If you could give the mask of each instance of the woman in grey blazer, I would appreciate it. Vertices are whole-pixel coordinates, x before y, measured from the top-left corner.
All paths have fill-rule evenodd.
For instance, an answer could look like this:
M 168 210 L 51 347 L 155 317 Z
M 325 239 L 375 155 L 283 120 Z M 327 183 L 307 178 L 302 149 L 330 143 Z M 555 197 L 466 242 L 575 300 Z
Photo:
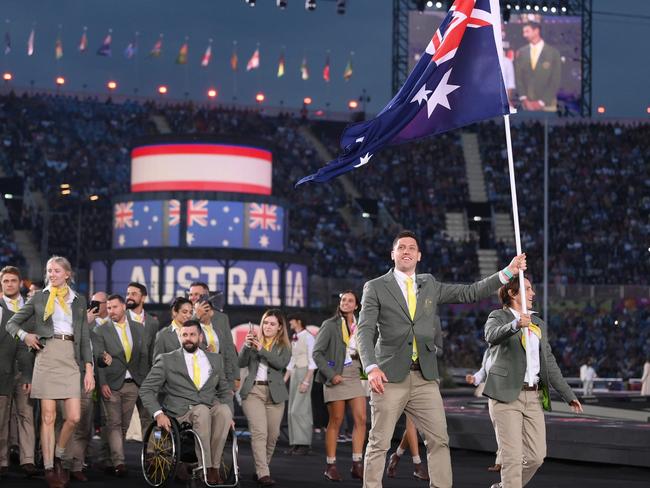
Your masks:
M 248 367 L 248 374 L 241 388 L 242 407 L 247 418 L 251 437 L 252 451 L 258 483 L 262 486 L 271 486 L 276 483 L 270 476 L 269 466 L 279 434 L 286 401 L 288 400 L 288 392 L 284 380 L 284 372 L 291 358 L 291 348 L 284 318 L 280 310 L 271 308 L 262 315 L 261 325 L 256 333 L 251 330 L 246 337 L 246 341 L 239 355 L 239 368 Z
M 9 334 L 22 340 L 36 355 L 31 387 L 31 397 L 41 399 L 41 443 L 46 480 L 50 488 L 62 488 L 69 479 L 61 466 L 61 458 L 80 418 L 81 375 L 83 371 L 83 386 L 86 393 L 93 391 L 95 386 L 90 340 L 90 332 L 87 322 L 86 300 L 70 288 L 72 277 L 71 265 L 65 257 L 52 256 L 46 264 L 46 289 L 36 292 L 20 310 L 16 312 L 5 326 Z M 56 400 L 64 400 L 65 419 L 55 446 Z
M 354 421 L 352 436 L 352 463 L 351 474 L 353 478 L 363 479 L 363 464 L 362 459 L 366 430 L 367 389 L 361 382 L 361 365 L 356 344 L 356 323 L 355 312 L 359 307 L 358 297 L 353 291 L 347 290 L 340 294 L 340 300 L 335 316 L 323 322 L 319 330 L 313 350 L 313 358 L 318 368 L 316 381 L 324 384 L 324 400 L 328 408 L 329 420 L 326 432 L 326 469 L 323 475 L 332 481 L 342 481 L 336 466 L 336 454 L 337 440 L 345 412 L 346 403 L 350 407 Z

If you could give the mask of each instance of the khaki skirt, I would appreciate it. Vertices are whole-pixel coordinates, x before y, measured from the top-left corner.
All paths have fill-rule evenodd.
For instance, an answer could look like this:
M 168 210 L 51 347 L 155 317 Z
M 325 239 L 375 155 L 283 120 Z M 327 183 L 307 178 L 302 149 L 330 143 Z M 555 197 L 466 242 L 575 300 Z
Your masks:
M 32 381 L 31 398 L 55 400 L 73 398 L 80 398 L 80 370 L 75 358 L 73 341 L 66 341 L 58 339 L 47 339 L 44 348 L 36 354 Z
M 340 384 L 330 386 L 326 385 L 323 386 L 324 400 L 325 403 L 342 400 L 348 400 L 359 397 L 367 397 L 368 393 L 360 378 L 361 364 L 358 359 L 353 361 L 350 365 L 344 367 L 342 374 L 343 380 Z

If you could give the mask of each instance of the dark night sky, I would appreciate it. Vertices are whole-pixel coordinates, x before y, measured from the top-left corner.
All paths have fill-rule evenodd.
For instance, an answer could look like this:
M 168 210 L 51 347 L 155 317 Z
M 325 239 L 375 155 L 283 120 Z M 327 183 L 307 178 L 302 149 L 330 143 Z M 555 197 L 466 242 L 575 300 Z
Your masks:
M 204 100 L 207 89 L 213 86 L 219 89 L 221 102 L 231 102 L 234 92 L 234 80 L 229 64 L 233 41 L 237 40 L 240 66 L 236 84 L 239 103 L 251 104 L 258 89 L 264 91 L 269 105 L 299 106 L 304 96 L 312 96 L 315 107 L 323 107 L 330 101 L 332 110 L 345 110 L 348 99 L 357 98 L 364 87 L 372 97 L 368 111 L 378 112 L 390 98 L 392 0 L 348 0 L 347 13 L 342 16 L 335 14 L 335 2 L 319 0 L 316 12 L 305 12 L 303 0 L 290 0 L 286 11 L 277 10 L 274 0 L 258 0 L 256 8 L 250 8 L 241 0 L 103 0 L 2 0 L 3 14 L 11 35 L 12 53 L 2 56 L 3 69 L 12 71 L 15 85 L 28 87 L 32 79 L 36 87 L 53 88 L 57 73 L 67 78 L 66 90 L 81 91 L 86 83 L 88 92 L 103 92 L 109 78 L 119 82 L 118 92 L 132 95 L 137 86 L 140 95 L 155 96 L 158 84 L 169 85 L 170 97 L 181 98 L 186 90 L 194 98 Z M 650 105 L 650 64 L 646 53 L 650 31 L 650 19 L 617 17 L 595 14 L 593 28 L 593 97 L 594 105 L 606 105 L 608 116 L 647 117 L 646 107 Z M 650 2 L 646 0 L 594 0 L 594 10 L 650 16 Z M 108 59 L 94 54 L 109 28 L 113 29 L 113 56 Z M 139 51 L 135 60 L 126 60 L 122 53 L 136 31 L 140 32 Z M 261 68 L 248 74 L 242 69 L 258 43 L 261 51 Z M 185 36 L 189 36 L 189 63 L 184 67 L 173 62 Z M 146 57 L 160 33 L 164 33 L 163 56 L 157 60 Z M 214 39 L 212 63 L 207 69 L 199 66 L 209 38 Z M 36 53 L 31 57 L 26 56 L 26 41 L 33 23 L 36 27 Z M 350 82 L 343 82 L 342 75 L 350 51 L 354 51 L 354 74 Z M 65 56 L 57 63 L 54 57 L 54 45 L 60 24 Z M 283 46 L 286 50 L 286 75 L 279 80 L 276 75 L 278 57 Z M 331 82 L 326 85 L 321 76 L 327 50 L 331 51 Z M 89 49 L 82 55 L 76 50 L 84 26 L 88 27 Z M 300 80 L 300 66 L 303 56 L 307 57 L 310 73 L 309 81 Z

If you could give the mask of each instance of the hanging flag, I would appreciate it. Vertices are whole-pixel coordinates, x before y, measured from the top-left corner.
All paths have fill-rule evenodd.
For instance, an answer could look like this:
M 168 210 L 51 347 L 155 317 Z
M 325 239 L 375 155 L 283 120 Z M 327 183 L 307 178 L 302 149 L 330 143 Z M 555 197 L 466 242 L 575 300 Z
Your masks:
M 285 70 L 285 56 L 284 51 L 283 51 L 280 56 L 278 64 L 277 75 L 278 79 L 284 76 Z
M 125 49 L 124 54 L 125 58 L 130 59 L 132 59 L 137 53 L 137 47 L 138 49 L 137 40 L 138 34 L 137 31 L 133 39 L 127 46 Z
M 237 71 L 238 63 L 238 58 L 236 50 L 237 43 L 235 40 L 233 43 L 233 49 L 230 60 L 230 63 L 232 71 Z
M 35 41 L 35 30 L 33 27 L 28 38 L 27 47 L 27 55 L 31 57 L 34 53 Z
M 353 72 L 352 61 L 352 57 L 350 57 L 344 71 L 343 76 L 344 80 L 347 81 L 352 77 Z
M 160 34 L 159 38 L 154 45 L 149 55 L 151 57 L 160 57 L 161 53 L 162 53 L 163 39 L 163 34 Z
M 63 46 L 60 33 L 59 33 L 56 40 L 55 45 L 55 58 L 58 60 L 62 58 L 63 56 Z
M 188 39 L 187 37 L 185 41 L 183 44 L 180 49 L 176 59 L 176 63 L 179 64 L 186 64 L 187 62 L 189 48 L 188 43 Z
M 11 52 L 11 40 L 9 31 L 8 30 L 5 34 L 5 45 L 4 54 L 7 55 Z
M 301 70 L 301 76 L 302 80 L 308 80 L 309 78 L 309 72 L 307 64 L 306 56 L 304 56 L 302 62 L 300 70 Z
M 87 33 L 87 27 L 84 27 L 83 31 L 78 48 L 79 52 L 85 52 L 87 49 L 88 44 Z
M 109 30 L 102 44 L 97 51 L 97 55 L 102 56 L 111 56 L 112 54 L 111 46 L 112 40 L 112 29 L 109 29 Z
M 250 71 L 259 67 L 260 63 L 260 58 L 259 47 L 256 49 L 251 57 L 248 62 L 246 68 L 247 71 Z
M 500 60 L 502 54 L 500 9 L 498 0 L 456 0 L 399 92 L 374 119 L 350 125 L 344 130 L 340 142 L 340 155 L 315 173 L 300 180 L 298 185 L 309 181 L 324 182 L 344 173 L 368 164 L 373 155 L 385 146 L 394 145 L 441 133 L 479 121 L 509 113 L 509 107 Z
M 211 59 L 212 53 L 212 44 L 213 40 L 209 38 L 209 43 L 206 49 L 201 62 L 201 66 L 206 68 L 209 64 Z
M 323 72 L 323 78 L 325 82 L 330 82 L 330 60 L 329 53 L 326 58 L 325 67 L 324 65 Z

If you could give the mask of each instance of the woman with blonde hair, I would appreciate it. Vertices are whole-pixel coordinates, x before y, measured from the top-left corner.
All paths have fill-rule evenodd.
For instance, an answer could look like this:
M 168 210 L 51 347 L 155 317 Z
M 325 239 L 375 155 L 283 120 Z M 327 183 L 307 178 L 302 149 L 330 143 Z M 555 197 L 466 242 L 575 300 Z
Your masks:
M 50 488 L 62 488 L 68 483 L 68 477 L 60 464 L 67 444 L 80 418 L 81 374 L 83 373 L 83 388 L 87 394 L 95 389 L 89 329 L 87 325 L 87 306 L 85 298 L 79 295 L 70 287 L 73 277 L 71 266 L 66 257 L 52 256 L 46 263 L 46 288 L 36 292 L 18 312 L 8 321 L 6 328 L 9 334 L 22 340 L 36 355 L 31 386 L 31 397 L 41 401 L 41 445 L 45 470 L 45 478 Z M 64 400 L 65 420 L 60 431 L 59 438 L 55 440 L 56 400 Z
M 248 374 L 241 388 L 242 407 L 246 416 L 251 434 L 251 442 L 257 480 L 261 486 L 271 486 L 276 483 L 270 476 L 269 466 L 279 434 L 288 393 L 283 377 L 291 356 L 291 348 L 283 315 L 279 309 L 270 309 L 263 314 L 257 334 L 251 329 L 247 335 L 245 343 L 239 355 L 239 368 L 248 367 Z

